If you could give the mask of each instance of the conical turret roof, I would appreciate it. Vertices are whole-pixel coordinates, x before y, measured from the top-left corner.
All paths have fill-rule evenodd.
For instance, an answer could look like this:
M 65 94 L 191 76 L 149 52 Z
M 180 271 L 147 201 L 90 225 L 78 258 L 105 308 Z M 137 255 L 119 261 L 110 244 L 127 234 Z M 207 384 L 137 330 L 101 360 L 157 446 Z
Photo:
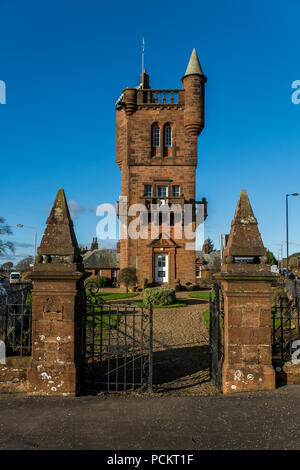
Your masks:
M 184 77 L 185 77 L 189 75 L 196 74 L 204 75 L 202 70 L 198 56 L 195 48 L 194 48 L 191 55 L 186 71 Z

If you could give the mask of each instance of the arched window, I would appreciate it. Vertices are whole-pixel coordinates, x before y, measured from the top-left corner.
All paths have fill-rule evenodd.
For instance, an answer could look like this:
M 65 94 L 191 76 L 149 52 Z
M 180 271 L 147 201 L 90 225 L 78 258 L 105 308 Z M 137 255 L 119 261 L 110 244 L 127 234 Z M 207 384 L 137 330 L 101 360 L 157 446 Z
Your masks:
M 152 143 L 153 147 L 159 147 L 160 145 L 160 127 L 159 129 L 158 125 L 154 125 L 152 129 Z
M 171 147 L 172 145 L 172 130 L 170 126 L 168 124 L 165 128 L 165 135 L 164 137 L 165 147 Z

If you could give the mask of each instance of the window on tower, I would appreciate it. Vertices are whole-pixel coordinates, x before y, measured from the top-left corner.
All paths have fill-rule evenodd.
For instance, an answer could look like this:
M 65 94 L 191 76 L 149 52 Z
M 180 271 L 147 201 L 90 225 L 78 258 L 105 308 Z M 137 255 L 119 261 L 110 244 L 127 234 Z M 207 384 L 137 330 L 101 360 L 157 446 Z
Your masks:
M 157 189 L 157 196 L 160 197 L 167 197 L 168 195 L 168 187 L 166 186 L 158 186 Z
M 172 196 L 175 197 L 179 197 L 180 195 L 180 187 L 179 185 L 176 185 L 172 186 Z
M 156 125 L 155 125 L 152 130 L 153 134 L 152 137 L 153 147 L 159 147 L 160 145 L 160 128 Z
M 152 195 L 152 186 L 150 185 L 145 185 L 144 188 L 144 195 L 147 197 L 151 197 Z
M 172 145 L 172 130 L 170 126 L 166 126 L 165 129 L 165 146 L 167 147 L 171 147 Z

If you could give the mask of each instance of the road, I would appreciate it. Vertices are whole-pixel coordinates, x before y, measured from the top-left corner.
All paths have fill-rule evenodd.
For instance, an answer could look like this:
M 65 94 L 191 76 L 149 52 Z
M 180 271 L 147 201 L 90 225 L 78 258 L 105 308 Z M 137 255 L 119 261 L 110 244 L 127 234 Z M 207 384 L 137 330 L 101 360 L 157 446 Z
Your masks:
M 153 396 L 143 397 L 121 397 L 109 396 L 69 398 L 49 398 L 0 396 L 0 449 L 122 449 L 126 450 L 157 449 L 167 450 L 186 449 L 300 449 L 300 386 L 287 386 L 270 392 L 258 392 L 224 396 L 196 397 Z

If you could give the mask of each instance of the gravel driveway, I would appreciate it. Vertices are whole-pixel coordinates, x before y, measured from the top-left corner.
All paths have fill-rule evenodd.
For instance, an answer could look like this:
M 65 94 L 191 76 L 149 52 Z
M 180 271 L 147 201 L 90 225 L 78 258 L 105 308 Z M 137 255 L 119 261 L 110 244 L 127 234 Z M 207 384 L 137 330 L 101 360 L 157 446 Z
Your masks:
M 208 309 L 208 302 L 195 299 L 190 299 L 187 292 L 176 293 L 178 299 L 188 300 L 189 304 L 185 307 L 178 308 L 154 309 L 153 321 L 154 325 L 154 391 L 161 392 L 179 396 L 188 395 L 214 395 L 218 393 L 210 380 L 209 369 L 210 362 L 209 351 L 209 340 L 208 329 L 205 324 L 202 312 Z

